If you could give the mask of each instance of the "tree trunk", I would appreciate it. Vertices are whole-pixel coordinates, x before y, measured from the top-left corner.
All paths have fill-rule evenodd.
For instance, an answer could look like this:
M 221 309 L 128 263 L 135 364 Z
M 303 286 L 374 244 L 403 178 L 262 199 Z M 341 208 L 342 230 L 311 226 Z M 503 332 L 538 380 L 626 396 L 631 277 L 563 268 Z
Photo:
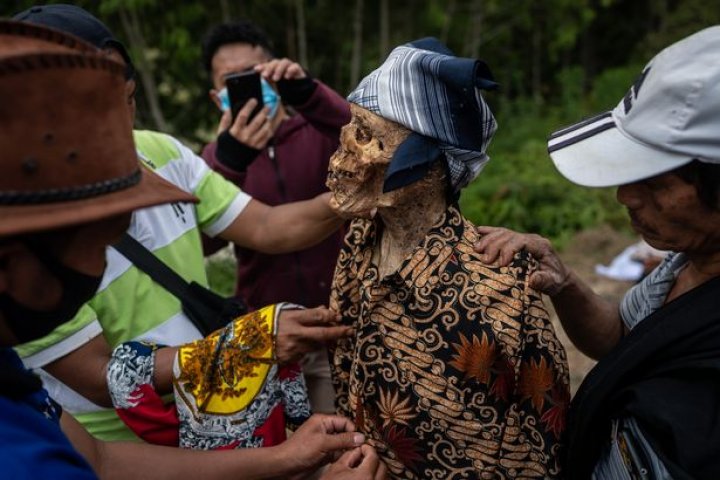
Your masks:
M 232 17 L 230 10 L 230 6 L 228 0 L 220 0 L 221 18 L 221 19 L 223 23 L 227 23 L 231 21 Z
M 160 104 L 156 81 L 152 73 L 152 68 L 146 56 L 147 50 L 147 45 L 141 29 L 136 10 L 130 7 L 129 9 L 120 9 L 119 12 L 122 25 L 131 48 L 136 53 L 135 58 L 137 65 L 137 69 L 143 88 L 144 93 L 147 100 L 151 116 L 157 130 L 164 132 L 169 132 L 168 124 L 161 109 Z
M 449 33 L 450 27 L 456 10 L 457 4 L 456 0 L 449 0 L 447 4 L 445 13 L 445 17 L 442 30 L 440 40 L 445 44 L 447 44 Z
M 304 7 L 304 0 L 295 0 L 295 6 L 297 22 L 297 42 L 298 48 L 297 48 L 299 56 L 298 59 L 300 63 L 304 68 L 308 68 L 307 46 L 306 33 L 306 27 Z
M 532 69 L 531 74 L 532 92 L 532 96 L 536 104 L 539 105 L 542 103 L 542 58 L 543 54 L 542 43 L 542 25 L 536 25 L 532 34 Z
M 465 55 L 471 58 L 478 58 L 479 54 L 481 39 L 483 16 L 483 10 L 482 6 L 483 0 L 474 0 L 472 4 L 472 13 L 471 11 L 472 18 L 470 28 L 470 32 L 468 40 L 466 44 Z
M 355 89 L 359 81 L 362 59 L 362 36 L 363 8 L 364 4 L 363 0 L 356 0 L 353 22 L 353 44 L 351 62 L 351 73 L 349 90 Z
M 380 39 L 379 48 L 380 58 L 378 63 L 382 63 L 389 52 L 389 18 L 390 14 L 389 9 L 389 0 L 380 0 L 380 10 L 379 14 L 380 18 Z
M 295 6 L 293 2 L 287 2 L 286 14 L 286 44 L 287 48 L 286 52 L 288 57 L 294 60 L 298 60 L 298 52 L 297 31 L 295 17 Z

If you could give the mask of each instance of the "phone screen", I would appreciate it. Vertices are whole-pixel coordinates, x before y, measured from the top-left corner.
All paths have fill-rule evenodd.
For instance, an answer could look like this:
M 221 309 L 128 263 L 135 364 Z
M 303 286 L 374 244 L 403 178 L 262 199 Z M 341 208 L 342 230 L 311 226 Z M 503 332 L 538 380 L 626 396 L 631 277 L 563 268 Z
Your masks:
M 262 87 L 259 73 L 254 71 L 249 71 L 240 73 L 228 75 L 225 80 L 231 107 L 232 116 L 234 120 L 239 112 L 249 99 L 254 98 L 258 101 L 257 105 L 253 110 L 248 119 L 248 123 L 263 107 Z

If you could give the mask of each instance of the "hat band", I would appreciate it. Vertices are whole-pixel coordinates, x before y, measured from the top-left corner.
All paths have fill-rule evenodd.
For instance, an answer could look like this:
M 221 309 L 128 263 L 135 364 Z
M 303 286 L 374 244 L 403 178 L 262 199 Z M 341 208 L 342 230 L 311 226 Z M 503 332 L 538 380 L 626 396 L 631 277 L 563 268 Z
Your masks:
M 36 191 L 12 191 L 0 192 L 0 205 L 8 206 L 23 205 L 30 205 L 57 202 L 79 200 L 107 194 L 126 189 L 136 185 L 140 182 L 142 174 L 139 168 L 127 176 L 79 186 Z

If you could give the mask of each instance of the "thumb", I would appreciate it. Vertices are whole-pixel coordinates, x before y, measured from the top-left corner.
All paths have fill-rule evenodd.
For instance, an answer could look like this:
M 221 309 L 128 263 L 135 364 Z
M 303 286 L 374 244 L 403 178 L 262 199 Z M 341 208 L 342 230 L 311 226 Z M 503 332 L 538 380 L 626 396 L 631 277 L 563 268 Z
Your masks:
M 529 280 L 530 287 L 541 292 L 546 294 L 552 296 L 554 292 L 558 286 L 553 275 L 547 272 L 536 272 L 532 274 Z
M 328 453 L 356 448 L 362 445 L 365 441 L 365 437 L 363 434 L 356 432 L 346 432 L 342 433 L 325 435 L 324 450 Z

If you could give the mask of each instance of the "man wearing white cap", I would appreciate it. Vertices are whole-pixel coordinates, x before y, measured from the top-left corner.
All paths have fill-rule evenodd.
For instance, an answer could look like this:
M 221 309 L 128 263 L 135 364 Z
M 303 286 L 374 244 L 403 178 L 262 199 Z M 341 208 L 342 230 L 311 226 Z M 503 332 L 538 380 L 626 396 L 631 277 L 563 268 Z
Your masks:
M 536 235 L 522 235 L 508 230 L 483 227 L 479 231 L 485 235 L 476 246 L 489 262 L 507 263 L 515 251 L 523 248 L 536 255 L 542 266 L 530 279 L 532 285 L 551 296 L 563 326 L 578 349 L 601 361 L 589 374 L 571 404 L 564 467 L 568 478 L 720 478 L 720 426 L 716 415 L 720 400 L 720 203 L 720 59 L 720 27 L 710 27 L 666 48 L 651 61 L 614 110 L 554 133 L 549 139 L 549 152 L 558 170 L 572 182 L 587 186 L 618 186 L 617 200 L 627 207 L 633 226 L 651 246 L 673 252 L 639 284 L 630 289 L 619 306 L 599 297 L 561 262 L 548 241 Z

